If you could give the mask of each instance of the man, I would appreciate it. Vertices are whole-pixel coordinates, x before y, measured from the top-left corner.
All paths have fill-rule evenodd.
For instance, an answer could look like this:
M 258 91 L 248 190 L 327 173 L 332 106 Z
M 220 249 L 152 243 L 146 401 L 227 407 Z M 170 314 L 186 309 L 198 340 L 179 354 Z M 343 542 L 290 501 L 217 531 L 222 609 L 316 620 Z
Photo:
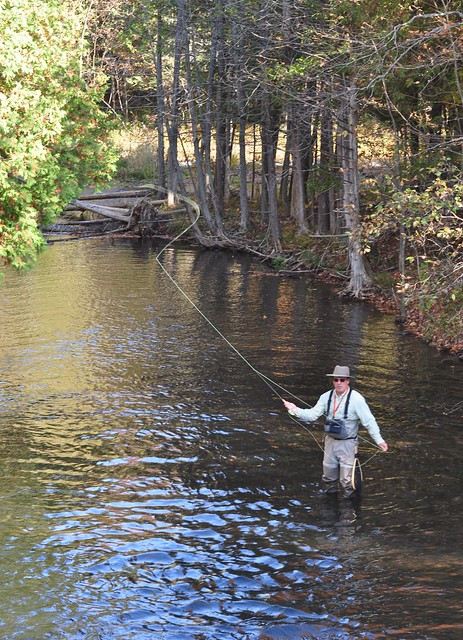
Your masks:
M 332 374 L 326 374 L 333 379 L 333 389 L 321 395 L 316 405 L 310 409 L 302 409 L 290 402 L 283 400 L 284 405 L 290 414 L 305 421 L 313 422 L 324 414 L 326 415 L 324 456 L 323 465 L 323 475 L 322 479 L 327 493 L 336 493 L 340 484 L 345 497 L 349 498 L 356 495 L 352 485 L 352 472 L 358 444 L 358 436 L 359 422 L 364 426 L 381 450 L 388 451 L 388 446 L 381 436 L 379 427 L 363 396 L 355 390 L 350 389 L 350 367 L 337 365 Z

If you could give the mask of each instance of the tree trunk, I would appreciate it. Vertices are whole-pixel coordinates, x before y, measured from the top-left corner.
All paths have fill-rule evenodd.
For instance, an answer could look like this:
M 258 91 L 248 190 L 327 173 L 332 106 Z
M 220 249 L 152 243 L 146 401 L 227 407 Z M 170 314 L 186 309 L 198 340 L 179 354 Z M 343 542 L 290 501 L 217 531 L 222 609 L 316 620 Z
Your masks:
M 217 59 L 218 35 L 218 19 L 217 15 L 212 26 L 211 44 L 209 57 L 208 80 L 205 107 L 201 120 L 201 124 L 203 141 L 204 165 L 207 185 L 211 200 L 212 208 L 216 222 L 216 226 L 219 234 L 223 234 L 223 228 L 222 213 L 219 207 L 212 168 L 211 153 L 212 125 L 213 107 L 214 81 Z M 201 77 L 198 71 L 197 78 Z
M 254 201 L 255 197 L 256 172 L 256 163 L 257 145 L 256 124 L 253 124 L 253 144 L 252 163 L 252 167 L 251 190 L 251 201 Z
M 322 234 L 330 232 L 330 220 L 331 214 L 330 201 L 331 203 L 330 195 L 332 188 L 330 184 L 331 176 L 332 152 L 332 122 L 330 110 L 325 109 L 322 115 L 321 122 L 320 153 L 320 174 L 322 189 L 318 196 L 318 231 Z
M 152 60 L 155 68 L 157 88 L 156 97 L 156 114 L 157 118 L 156 122 L 157 134 L 157 153 L 156 168 L 153 175 L 157 175 L 157 183 L 160 188 L 158 192 L 158 197 L 163 196 L 166 192 L 165 140 L 164 130 L 169 128 L 169 124 L 167 119 L 165 93 L 163 78 L 162 53 L 163 46 L 162 35 L 162 17 L 160 11 L 158 11 L 157 18 L 157 37 L 155 42 L 150 25 L 150 21 L 147 7 L 144 6 L 145 21 L 146 25 Z
M 299 234 L 309 231 L 305 215 L 305 208 L 306 200 L 304 182 L 304 175 L 302 159 L 301 138 L 300 134 L 301 126 L 298 116 L 298 112 L 293 104 L 290 111 L 291 115 L 288 130 L 292 160 L 292 178 L 291 201 L 291 207 L 290 212 L 297 225 L 297 230 Z
M 291 153 L 290 130 L 291 123 L 290 122 L 290 116 L 288 112 L 286 119 L 286 138 L 284 158 L 283 163 L 280 182 L 280 197 L 284 214 L 289 216 L 290 212 L 290 194 L 291 182 L 290 178 L 291 174 Z
M 399 252 L 398 263 L 401 282 L 400 304 L 399 307 L 399 317 L 401 322 L 405 323 L 407 315 L 406 308 L 404 292 L 405 278 L 405 258 L 406 238 L 404 225 L 400 222 L 399 229 Z
M 226 208 L 230 205 L 231 193 L 231 174 L 232 158 L 235 134 L 236 132 L 236 123 L 232 123 L 231 112 L 231 99 L 227 99 L 226 104 L 227 104 L 226 123 L 226 152 L 225 165 L 224 188 L 224 207 Z
M 359 186 L 356 113 L 357 109 L 356 90 L 353 80 L 349 85 L 345 87 L 344 106 L 341 116 L 343 124 L 342 166 L 343 174 L 343 205 L 346 227 L 349 233 L 348 249 L 350 269 L 350 280 L 345 292 L 359 298 L 372 286 L 372 281 L 367 269 L 366 262 L 361 250 L 361 246 L 359 238 Z
M 226 167 L 227 145 L 227 130 L 225 108 L 225 71 L 224 48 L 224 27 L 223 0 L 217 0 L 216 4 L 217 16 L 216 24 L 217 40 L 217 71 L 216 94 L 216 152 L 215 175 L 215 186 L 217 197 L 218 210 L 222 213 L 224 206 Z
M 232 49 L 231 56 L 234 60 L 234 70 L 236 89 L 236 103 L 238 115 L 238 120 L 239 168 L 239 173 L 240 177 L 239 186 L 240 212 L 240 232 L 244 233 L 247 231 L 250 221 L 248 201 L 246 137 L 247 117 L 247 111 L 245 89 L 243 80 L 245 71 L 243 53 L 245 49 L 244 8 L 244 0 L 237 0 L 238 20 L 232 21 Z
M 163 48 L 162 35 L 162 20 L 161 13 L 159 10 L 157 20 L 157 36 L 156 59 L 157 96 L 157 173 L 157 179 L 159 186 L 165 189 L 166 185 L 165 152 L 164 133 L 165 101 L 162 66 L 162 52 Z
M 310 211 L 308 217 L 308 224 L 309 228 L 315 229 L 315 199 L 316 195 L 312 184 L 309 191 L 307 183 L 313 179 L 313 172 L 317 159 L 317 146 L 319 122 L 320 118 L 318 112 L 305 115 L 304 119 L 301 123 L 301 129 L 299 133 L 301 140 L 301 159 L 303 171 L 303 183 L 305 203 L 310 202 Z
M 263 160 L 263 178 L 262 191 L 266 193 L 265 203 L 267 206 L 269 228 L 272 241 L 274 247 L 277 251 L 281 251 L 281 232 L 278 214 L 276 169 L 275 162 L 276 148 L 278 136 L 278 127 L 275 127 L 275 117 L 271 110 L 270 95 L 269 89 L 264 82 L 262 100 L 263 114 L 262 137 L 263 149 L 265 152 L 265 163 Z
M 185 0 L 177 0 L 177 18 L 175 42 L 174 57 L 173 82 L 170 126 L 168 130 L 169 136 L 168 167 L 168 203 L 170 207 L 174 205 L 178 202 L 176 196 L 179 183 L 178 143 L 179 129 L 178 121 L 179 115 L 180 81 L 180 71 L 181 57 L 184 49 L 186 32 L 185 27 L 186 12 L 185 9 Z
M 190 44 L 189 39 L 187 36 L 185 50 L 185 62 L 187 82 L 188 103 L 191 121 L 191 127 L 196 168 L 196 182 L 200 208 L 205 221 L 210 231 L 214 234 L 219 234 L 218 228 L 209 208 L 207 200 L 207 194 L 206 181 L 203 168 L 198 129 L 198 121 L 195 90 L 193 86 L 190 55 Z
M 127 209 L 117 209 L 100 205 L 94 204 L 89 201 L 81 201 L 77 199 L 73 202 L 79 209 L 90 212 L 95 213 L 104 217 L 128 223 L 130 219 L 129 210 Z M 121 213 L 124 211 L 126 213 Z

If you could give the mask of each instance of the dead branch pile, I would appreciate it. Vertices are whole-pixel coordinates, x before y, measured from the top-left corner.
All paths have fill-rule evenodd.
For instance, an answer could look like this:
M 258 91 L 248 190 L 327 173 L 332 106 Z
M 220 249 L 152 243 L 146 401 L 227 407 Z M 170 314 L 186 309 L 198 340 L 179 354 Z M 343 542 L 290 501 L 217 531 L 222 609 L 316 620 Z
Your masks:
M 58 233 L 87 234 L 90 227 L 92 234 L 130 231 L 145 236 L 154 236 L 161 231 L 160 227 L 163 223 L 172 222 L 179 213 L 184 213 L 186 209 L 181 209 L 162 211 L 161 207 L 168 201 L 164 199 L 156 199 L 156 191 L 150 188 L 131 189 L 114 191 L 114 190 L 90 194 L 83 194 L 68 204 L 63 212 L 63 216 L 52 225 L 44 229 L 44 233 Z

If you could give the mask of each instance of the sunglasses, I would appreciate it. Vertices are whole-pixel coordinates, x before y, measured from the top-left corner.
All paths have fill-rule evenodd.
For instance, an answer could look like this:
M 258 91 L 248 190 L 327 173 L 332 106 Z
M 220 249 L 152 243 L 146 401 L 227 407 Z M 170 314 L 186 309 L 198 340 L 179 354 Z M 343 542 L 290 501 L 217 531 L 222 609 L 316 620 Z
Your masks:
M 334 382 L 343 382 L 347 380 L 347 378 L 333 378 Z

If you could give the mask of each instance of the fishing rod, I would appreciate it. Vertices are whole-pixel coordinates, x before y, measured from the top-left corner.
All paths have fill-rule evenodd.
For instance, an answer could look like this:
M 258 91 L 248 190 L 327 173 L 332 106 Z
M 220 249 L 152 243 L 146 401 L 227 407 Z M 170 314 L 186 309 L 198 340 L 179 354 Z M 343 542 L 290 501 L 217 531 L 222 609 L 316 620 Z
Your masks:
M 257 369 L 229 340 L 220 330 L 205 314 L 189 296 L 163 265 L 160 258 L 168 249 L 191 229 L 196 226 L 201 216 L 201 212 L 197 203 L 188 196 L 177 194 L 177 197 L 183 201 L 186 205 L 191 207 L 195 213 L 194 220 L 190 215 L 190 224 L 182 231 L 167 243 L 156 255 L 155 260 L 161 269 L 180 293 L 219 336 L 243 361 L 272 391 L 277 397 L 283 401 L 284 397 L 279 390 L 289 396 L 311 409 L 311 405 Z M 294 416 L 288 414 L 291 420 L 310 434 L 313 439 L 322 452 L 324 452 L 323 446 L 319 442 L 314 432 Z M 358 437 L 370 445 L 375 446 L 378 450 L 360 465 L 363 467 L 381 451 L 380 447 L 371 441 L 359 435 Z M 169 192 L 166 188 L 153 185 L 144 185 L 165 193 Z

